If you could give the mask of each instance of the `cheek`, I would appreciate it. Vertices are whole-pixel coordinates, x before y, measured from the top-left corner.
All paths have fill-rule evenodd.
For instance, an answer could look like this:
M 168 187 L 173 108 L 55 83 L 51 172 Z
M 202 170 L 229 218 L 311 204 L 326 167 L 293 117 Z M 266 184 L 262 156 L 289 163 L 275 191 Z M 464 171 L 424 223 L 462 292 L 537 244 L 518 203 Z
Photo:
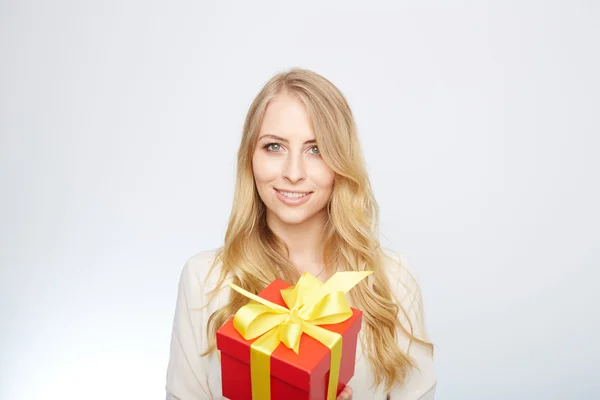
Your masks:
M 313 180 L 318 186 L 322 190 L 331 190 L 333 186 L 334 182 L 335 174 L 330 168 L 325 165 L 321 165 L 315 173 L 315 179 Z
M 268 161 L 258 153 L 255 153 L 253 160 L 253 173 L 255 181 L 259 185 L 266 183 L 272 180 L 273 170 L 269 165 Z

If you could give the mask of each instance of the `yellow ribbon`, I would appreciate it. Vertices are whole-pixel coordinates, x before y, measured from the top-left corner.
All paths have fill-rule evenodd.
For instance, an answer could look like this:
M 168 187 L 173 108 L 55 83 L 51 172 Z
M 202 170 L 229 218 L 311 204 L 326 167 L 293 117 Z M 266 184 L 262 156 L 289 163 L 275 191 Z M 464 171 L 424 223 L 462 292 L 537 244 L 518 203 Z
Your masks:
M 337 272 L 325 284 L 307 272 L 303 274 L 297 284 L 280 292 L 288 309 L 251 293 L 230 282 L 232 288 L 255 302 L 240 308 L 234 317 L 233 325 L 245 340 L 257 339 L 251 346 L 250 360 L 252 395 L 253 399 L 270 399 L 270 356 L 281 342 L 298 354 L 301 336 L 304 332 L 331 349 L 331 360 L 327 400 L 336 400 L 342 351 L 342 336 L 317 325 L 335 324 L 345 321 L 353 315 L 344 295 L 363 279 L 372 273 L 372 271 L 357 272 Z

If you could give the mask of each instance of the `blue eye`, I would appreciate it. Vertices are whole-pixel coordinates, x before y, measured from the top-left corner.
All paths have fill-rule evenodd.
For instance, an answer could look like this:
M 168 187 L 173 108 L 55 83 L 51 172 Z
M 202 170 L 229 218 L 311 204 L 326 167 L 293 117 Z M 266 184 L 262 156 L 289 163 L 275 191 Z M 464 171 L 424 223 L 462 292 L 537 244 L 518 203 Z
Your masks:
M 275 152 L 279 151 L 281 147 L 280 144 L 276 143 L 270 143 L 266 145 L 262 148 L 269 150 L 267 151 L 275 151 Z
M 315 155 L 320 155 L 320 151 L 318 150 L 318 146 L 312 146 L 311 149 L 312 151 L 313 149 L 317 151 L 316 152 L 312 152 L 314 156 Z

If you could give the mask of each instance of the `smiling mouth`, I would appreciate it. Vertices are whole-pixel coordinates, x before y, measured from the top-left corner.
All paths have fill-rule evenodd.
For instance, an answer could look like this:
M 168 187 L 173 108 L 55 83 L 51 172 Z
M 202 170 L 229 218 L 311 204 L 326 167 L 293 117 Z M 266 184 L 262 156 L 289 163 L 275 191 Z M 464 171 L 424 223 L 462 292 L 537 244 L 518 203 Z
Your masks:
M 287 198 L 294 199 L 298 199 L 306 196 L 314 192 L 311 191 L 307 192 L 289 191 L 279 190 L 281 189 L 274 188 L 276 191 L 282 195 Z

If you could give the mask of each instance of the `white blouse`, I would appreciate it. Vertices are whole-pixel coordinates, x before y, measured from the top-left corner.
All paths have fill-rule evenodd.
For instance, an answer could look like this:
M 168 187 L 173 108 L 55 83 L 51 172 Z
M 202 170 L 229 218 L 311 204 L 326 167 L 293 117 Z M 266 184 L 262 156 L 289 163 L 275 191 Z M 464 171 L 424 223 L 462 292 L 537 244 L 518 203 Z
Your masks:
M 226 399 L 221 394 L 221 377 L 220 362 L 216 351 L 205 357 L 198 355 L 207 348 L 206 326 L 209 316 L 216 310 L 225 305 L 228 300 L 229 286 L 222 286 L 218 294 L 208 306 L 203 308 L 206 303 L 208 293 L 217 286 L 219 271 L 215 271 L 208 276 L 208 271 L 217 250 L 211 250 L 194 255 L 186 263 L 181 273 L 171 339 L 170 354 L 166 380 L 166 400 Z M 416 343 L 409 344 L 409 338 L 403 331 L 397 330 L 397 340 L 401 348 L 415 361 L 420 370 L 412 369 L 403 386 L 395 385 L 390 393 L 391 400 L 433 400 L 436 386 L 433 358 L 429 349 Z M 389 261 L 385 269 L 398 298 L 409 316 L 416 336 L 429 341 L 424 320 L 421 292 L 417 278 L 407 267 L 403 256 L 383 247 L 383 252 L 397 262 Z M 373 377 L 370 365 L 363 353 L 360 339 L 357 344 L 355 374 L 348 384 L 353 390 L 353 399 L 387 399 L 383 386 L 373 387 Z M 410 331 L 406 317 L 400 312 L 400 321 L 406 329 Z

